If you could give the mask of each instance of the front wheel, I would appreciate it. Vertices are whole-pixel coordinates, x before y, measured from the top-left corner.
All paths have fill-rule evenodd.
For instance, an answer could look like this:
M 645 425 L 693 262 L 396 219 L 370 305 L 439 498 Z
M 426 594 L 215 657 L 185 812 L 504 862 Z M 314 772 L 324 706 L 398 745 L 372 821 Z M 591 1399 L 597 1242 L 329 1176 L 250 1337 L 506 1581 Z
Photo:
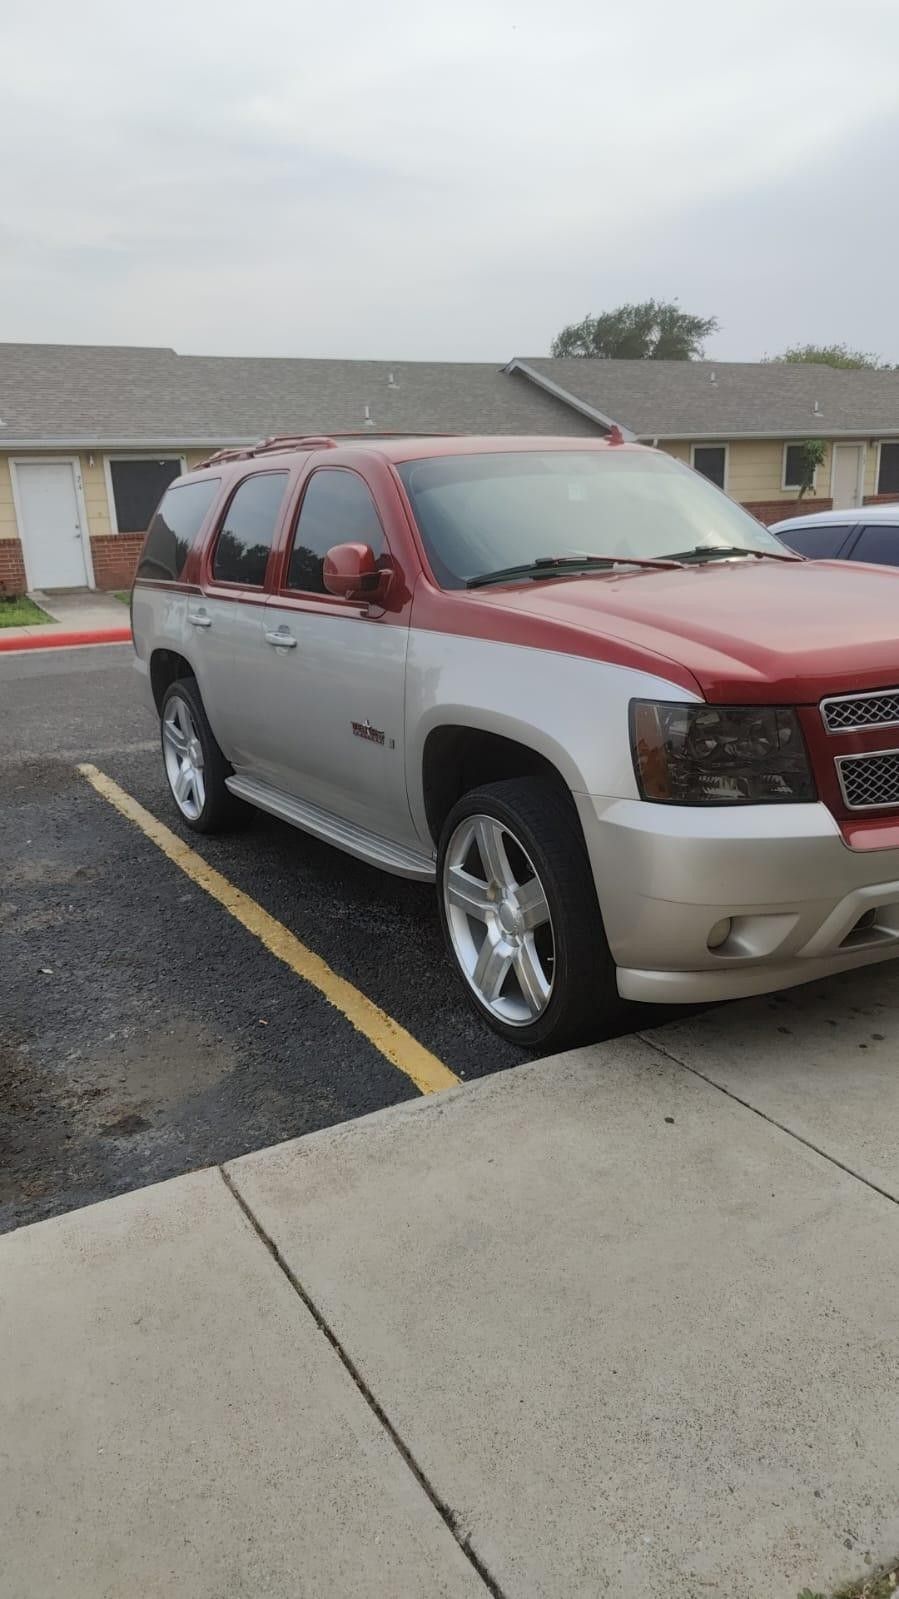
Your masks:
M 501 1035 L 528 1048 L 561 1049 L 602 1036 L 613 1030 L 621 1011 L 613 961 L 606 941 L 590 866 L 573 802 L 565 789 L 551 779 L 535 777 L 488 784 L 465 795 L 450 812 L 443 829 L 438 858 L 439 909 L 447 945 L 476 1010 Z

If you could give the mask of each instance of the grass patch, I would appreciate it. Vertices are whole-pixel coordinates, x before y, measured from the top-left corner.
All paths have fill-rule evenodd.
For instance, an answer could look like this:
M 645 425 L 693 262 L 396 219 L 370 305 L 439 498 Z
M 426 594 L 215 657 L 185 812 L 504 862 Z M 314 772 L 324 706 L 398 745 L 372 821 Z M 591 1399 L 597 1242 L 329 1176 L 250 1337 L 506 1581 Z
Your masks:
M 12 597 L 0 596 L 0 628 L 48 623 L 54 620 L 25 595 Z
M 798 1599 L 896 1599 L 899 1575 L 899 1558 L 878 1571 L 857 1579 L 842 1587 L 834 1594 L 828 1595 L 806 1588 L 798 1595 Z
M 130 605 L 130 591 L 113 591 L 113 597 L 125 605 Z

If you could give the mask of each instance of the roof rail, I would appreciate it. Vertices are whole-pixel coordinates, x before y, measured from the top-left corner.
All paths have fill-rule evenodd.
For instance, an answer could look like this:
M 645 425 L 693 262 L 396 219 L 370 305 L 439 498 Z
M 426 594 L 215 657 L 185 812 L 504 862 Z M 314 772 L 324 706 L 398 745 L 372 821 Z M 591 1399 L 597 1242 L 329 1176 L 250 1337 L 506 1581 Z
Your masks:
M 253 446 L 223 448 L 217 451 L 191 469 L 198 470 L 225 463 L 250 459 L 269 453 L 276 453 L 294 450 L 310 450 L 340 448 L 340 440 L 349 440 L 363 444 L 370 439 L 408 438 L 415 437 L 454 437 L 454 434 L 399 431 L 371 431 L 363 433 L 359 431 L 324 435 L 275 435 L 259 441 Z
M 261 441 L 254 446 L 249 454 L 254 455 L 293 449 L 308 449 L 337 448 L 336 440 L 332 436 L 318 435 L 305 436 L 295 435 L 276 435 Z

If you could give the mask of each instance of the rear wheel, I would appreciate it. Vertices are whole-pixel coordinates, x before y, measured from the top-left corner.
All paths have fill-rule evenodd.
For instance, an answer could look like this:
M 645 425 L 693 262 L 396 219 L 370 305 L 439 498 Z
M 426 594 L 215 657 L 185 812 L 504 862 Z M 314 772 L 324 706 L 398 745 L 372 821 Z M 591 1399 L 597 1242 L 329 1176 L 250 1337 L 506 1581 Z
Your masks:
M 563 786 L 541 776 L 488 784 L 464 796 L 448 815 L 441 839 L 438 863 L 439 908 L 447 944 L 475 1008 L 499 1034 L 528 1048 L 562 1049 L 612 1031 L 621 1011 L 612 957 L 605 937 L 590 866 L 573 802 Z
M 195 678 L 181 678 L 172 683 L 165 692 L 160 712 L 163 761 L 169 788 L 182 820 L 192 830 L 203 833 L 213 833 L 234 824 L 245 809 L 226 787 L 225 780 L 232 770 L 217 744 L 208 721 Z

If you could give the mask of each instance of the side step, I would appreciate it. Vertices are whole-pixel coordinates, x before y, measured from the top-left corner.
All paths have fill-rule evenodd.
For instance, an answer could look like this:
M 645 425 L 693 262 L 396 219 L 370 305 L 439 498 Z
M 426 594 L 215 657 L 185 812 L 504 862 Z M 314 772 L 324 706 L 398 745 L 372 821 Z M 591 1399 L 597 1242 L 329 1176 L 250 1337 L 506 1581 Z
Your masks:
M 436 875 L 436 866 L 432 858 L 376 834 L 309 802 L 286 794 L 258 780 L 239 775 L 234 775 L 226 779 L 226 785 L 234 795 L 354 856 L 399 876 L 420 881 L 434 882 Z

